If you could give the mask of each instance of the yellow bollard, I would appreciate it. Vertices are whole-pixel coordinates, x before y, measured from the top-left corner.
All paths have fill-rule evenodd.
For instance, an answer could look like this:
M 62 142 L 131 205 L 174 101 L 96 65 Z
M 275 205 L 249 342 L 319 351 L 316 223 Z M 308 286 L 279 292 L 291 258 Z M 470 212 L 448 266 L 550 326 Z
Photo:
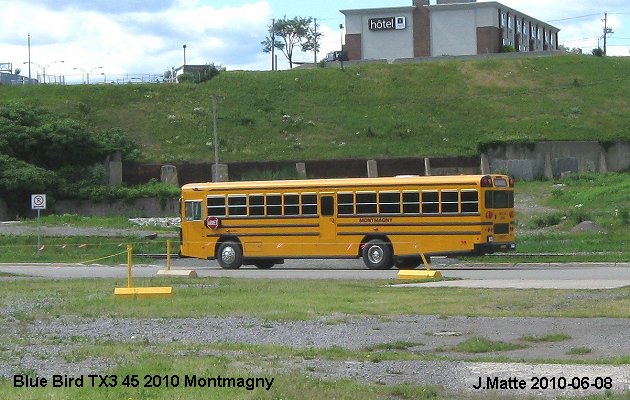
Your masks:
M 128 298 L 132 297 L 134 298 L 138 296 L 171 296 L 173 291 L 171 287 L 133 287 L 132 272 L 132 246 L 128 244 L 127 249 L 127 288 L 115 288 L 114 293 L 115 296 L 123 296 Z
M 127 284 L 127 288 L 131 288 L 133 287 L 132 276 L 132 247 L 131 245 L 127 245 L 127 278 L 128 282 Z
M 166 270 L 169 271 L 171 270 L 171 243 L 170 239 L 167 239 L 166 243 L 167 245 L 167 253 Z
M 197 278 L 198 276 L 195 270 L 187 270 L 179 269 L 171 270 L 171 243 L 170 239 L 166 241 L 167 247 L 167 253 L 166 268 L 158 271 L 157 274 L 159 276 L 169 276 L 182 277 Z
M 431 279 L 433 278 L 438 279 L 442 277 L 441 273 L 438 271 L 430 269 L 430 265 L 426 257 L 423 252 L 419 252 L 422 262 L 426 270 L 414 270 L 416 269 L 408 270 L 400 270 L 397 274 L 397 279 Z M 415 248 L 418 248 L 417 244 Z

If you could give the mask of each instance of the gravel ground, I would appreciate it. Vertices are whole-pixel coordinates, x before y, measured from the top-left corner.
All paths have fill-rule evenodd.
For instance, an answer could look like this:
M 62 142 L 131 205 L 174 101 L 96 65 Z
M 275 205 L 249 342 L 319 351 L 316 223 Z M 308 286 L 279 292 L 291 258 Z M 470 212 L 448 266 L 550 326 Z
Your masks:
M 350 378 L 386 384 L 407 383 L 442 385 L 450 392 L 480 394 L 472 387 L 488 377 L 525 379 L 528 390 L 491 390 L 498 395 L 505 395 L 555 397 L 559 395 L 581 395 L 604 392 L 594 387 L 587 389 L 533 390 L 532 377 L 560 378 L 587 377 L 594 383 L 595 379 L 609 377 L 611 390 L 618 392 L 630 390 L 630 366 L 538 364 L 534 360 L 547 359 L 585 360 L 630 355 L 630 320 L 603 318 L 580 319 L 566 318 L 507 318 L 418 316 L 381 319 L 372 317 L 362 318 L 340 316 L 312 321 L 275 322 L 246 317 L 217 317 L 170 319 L 57 318 L 44 321 L 20 322 L 11 316 L 16 312 L 26 312 L 29 305 L 4 308 L 0 315 L 4 321 L 0 332 L 5 337 L 14 337 L 24 344 L 4 344 L 0 351 L 0 376 L 10 377 L 21 371 L 32 371 L 41 377 L 56 374 L 76 375 L 102 372 L 114 366 L 116 361 L 104 358 L 73 361 L 67 355 L 83 343 L 107 341 L 150 344 L 183 343 L 239 343 L 284 345 L 296 348 L 325 348 L 336 347 L 357 351 L 376 345 L 403 341 L 416 344 L 404 351 L 433 354 L 462 361 L 348 361 L 294 358 L 287 361 L 286 369 L 297 369 L 308 375 L 330 378 Z M 570 339 L 558 342 L 531 342 L 526 349 L 484 354 L 493 357 L 501 356 L 520 361 L 516 363 L 466 362 L 476 355 L 452 352 L 451 347 L 469 338 L 479 336 L 495 341 L 518 342 L 524 336 L 542 336 L 555 333 L 569 334 Z M 591 348 L 591 353 L 581 356 L 568 356 L 567 352 L 578 347 Z
M 358 350 L 377 345 L 398 342 L 416 343 L 405 351 L 432 354 L 456 361 L 353 361 L 294 358 L 287 360 L 286 368 L 300 370 L 307 375 L 331 378 L 350 378 L 386 384 L 408 383 L 441 385 L 457 397 L 468 394 L 525 397 L 530 396 L 548 398 L 603 393 L 604 389 L 535 389 L 532 378 L 564 378 L 570 384 L 573 377 L 588 378 L 591 384 L 602 383 L 601 378 L 610 377 L 611 390 L 615 392 L 630 392 L 630 365 L 542 364 L 535 362 L 542 359 L 590 360 L 630 356 L 630 319 L 591 318 L 587 319 L 561 318 L 505 318 L 417 316 L 390 318 L 361 318 L 338 316 L 312 321 L 273 322 L 244 317 L 165 319 L 58 318 L 42 321 L 32 321 L 19 317 L 44 304 L 4 304 L 0 312 L 0 336 L 7 339 L 0 347 L 0 376 L 11 378 L 13 374 L 30 372 L 40 376 L 59 374 L 77 375 L 103 372 L 115 367 L 117 360 L 106 358 L 77 359 L 68 356 L 83 344 L 107 341 L 157 344 L 174 343 L 232 343 L 275 344 L 300 348 L 328 348 L 334 346 L 351 350 Z M 476 355 L 452 352 L 452 346 L 472 337 L 480 336 L 493 341 L 518 342 L 525 336 L 543 336 L 556 333 L 569 335 L 570 339 L 558 342 L 526 342 L 528 348 L 483 355 L 490 357 L 504 357 L 519 362 L 511 363 L 473 362 Z M 77 235 L 125 235 L 146 236 L 149 231 L 93 228 L 43 227 L 42 234 L 54 236 Z M 525 380 L 526 390 L 475 390 L 473 386 L 495 377 L 507 380 L 512 378 Z M 12 223 L 0 223 L 0 234 L 33 234 L 35 227 Z M 576 348 L 591 349 L 590 353 L 578 356 L 566 354 Z

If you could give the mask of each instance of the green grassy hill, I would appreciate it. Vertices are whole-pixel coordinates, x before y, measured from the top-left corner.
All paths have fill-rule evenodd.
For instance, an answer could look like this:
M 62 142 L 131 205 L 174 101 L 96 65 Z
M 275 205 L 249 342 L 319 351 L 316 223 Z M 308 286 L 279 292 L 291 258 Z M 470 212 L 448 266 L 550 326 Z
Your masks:
M 98 128 L 121 127 L 141 144 L 147 161 L 169 162 L 191 160 L 208 160 L 213 158 L 211 95 L 219 96 L 218 123 L 222 161 L 340 158 L 346 157 L 469 155 L 478 154 L 479 144 L 496 141 L 582 140 L 630 140 L 630 58 L 607 58 L 588 56 L 556 56 L 504 60 L 458 61 L 387 65 L 377 64 L 348 66 L 345 70 L 331 67 L 318 69 L 271 72 L 227 71 L 205 84 L 172 84 L 65 86 L 0 86 L 0 102 L 16 101 L 43 106 L 61 114 L 86 121 Z

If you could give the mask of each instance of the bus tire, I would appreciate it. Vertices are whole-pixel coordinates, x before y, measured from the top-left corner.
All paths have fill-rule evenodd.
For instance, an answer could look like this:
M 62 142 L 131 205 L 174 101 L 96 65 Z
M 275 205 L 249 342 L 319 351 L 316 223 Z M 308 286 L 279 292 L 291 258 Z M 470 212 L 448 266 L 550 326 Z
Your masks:
M 390 269 L 393 264 L 393 257 L 390 245 L 381 239 L 372 239 L 363 245 L 362 253 L 362 257 L 365 264 L 369 269 L 381 270 Z
M 217 253 L 217 260 L 222 269 L 237 269 L 241 267 L 243 262 L 243 254 L 242 249 L 239 243 L 231 241 L 227 241 L 221 243 L 218 248 Z
M 421 258 L 419 257 L 397 257 L 394 262 L 394 266 L 399 269 L 416 269 L 422 262 Z

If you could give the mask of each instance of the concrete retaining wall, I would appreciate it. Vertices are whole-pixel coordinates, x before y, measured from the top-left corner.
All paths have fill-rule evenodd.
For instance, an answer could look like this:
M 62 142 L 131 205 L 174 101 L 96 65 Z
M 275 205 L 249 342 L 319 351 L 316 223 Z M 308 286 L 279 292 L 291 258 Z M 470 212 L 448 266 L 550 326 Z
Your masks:
M 313 178 L 367 177 L 367 158 L 354 158 L 352 159 L 322 160 L 309 160 L 299 162 L 304 164 L 307 176 Z M 411 174 L 426 175 L 424 157 L 400 157 L 394 158 L 375 159 L 378 167 L 379 176 L 390 176 Z M 430 157 L 431 175 L 438 175 L 479 173 L 479 157 Z M 252 171 L 270 171 L 295 170 L 297 161 L 254 161 L 252 162 L 235 162 L 227 163 L 229 180 L 241 180 L 244 175 Z M 175 165 L 180 185 L 188 183 L 210 181 L 212 180 L 212 162 L 196 162 L 194 163 L 183 163 Z M 152 179 L 159 179 L 161 175 L 162 164 L 125 164 L 123 171 L 123 182 L 130 185 L 144 183 Z
M 0 221 L 4 221 L 9 220 L 8 211 L 6 203 L 1 199 L 0 200 Z
M 88 216 L 116 216 L 139 217 L 175 217 L 179 216 L 179 203 L 178 199 L 168 199 L 164 200 L 149 198 L 144 198 L 131 201 L 101 202 L 94 202 L 87 200 L 60 200 L 56 201 L 51 211 L 56 214 L 62 214 L 67 213 Z
M 630 142 L 601 143 L 597 142 L 541 142 L 533 144 L 500 144 L 486 149 L 483 156 L 488 157 L 490 172 L 495 173 L 507 173 L 518 179 L 528 180 L 558 177 L 566 173 L 585 172 L 617 172 L 626 170 L 630 168 Z

